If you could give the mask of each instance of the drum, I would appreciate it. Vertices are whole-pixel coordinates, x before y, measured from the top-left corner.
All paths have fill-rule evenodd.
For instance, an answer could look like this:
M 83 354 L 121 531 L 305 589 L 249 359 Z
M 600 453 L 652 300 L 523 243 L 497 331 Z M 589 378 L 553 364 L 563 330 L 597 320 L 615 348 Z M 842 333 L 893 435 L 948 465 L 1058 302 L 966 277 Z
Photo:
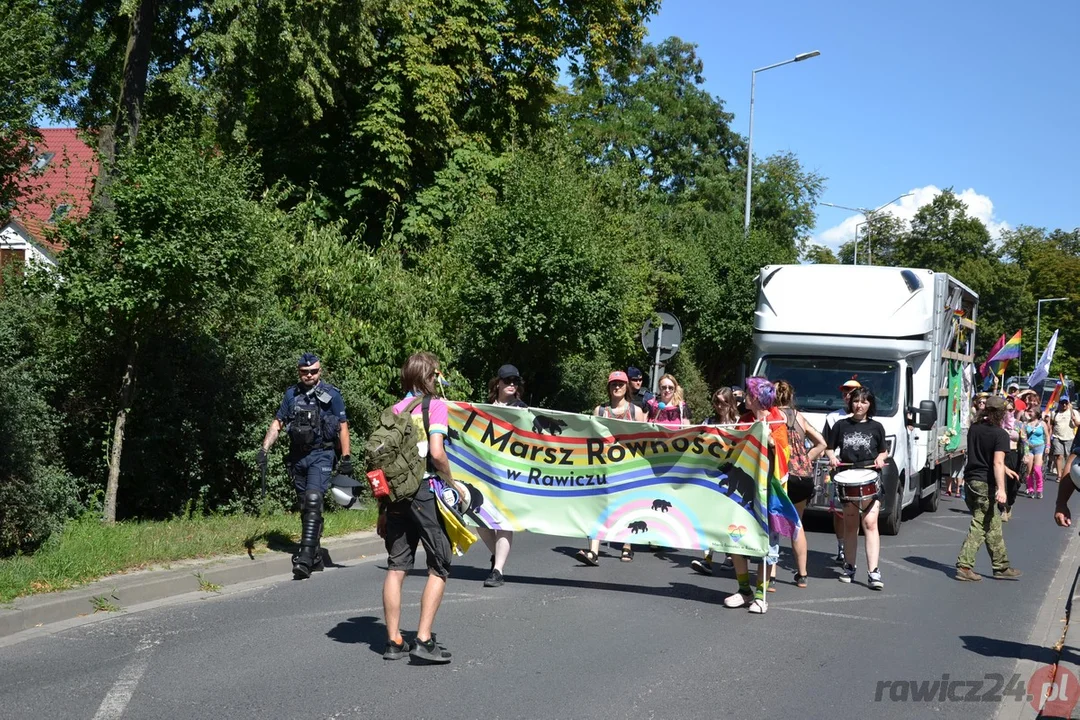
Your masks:
M 875 498 L 878 493 L 878 485 L 879 471 L 872 469 L 851 469 L 836 473 L 833 480 L 836 486 L 837 495 L 841 502 L 847 502 L 858 503 Z

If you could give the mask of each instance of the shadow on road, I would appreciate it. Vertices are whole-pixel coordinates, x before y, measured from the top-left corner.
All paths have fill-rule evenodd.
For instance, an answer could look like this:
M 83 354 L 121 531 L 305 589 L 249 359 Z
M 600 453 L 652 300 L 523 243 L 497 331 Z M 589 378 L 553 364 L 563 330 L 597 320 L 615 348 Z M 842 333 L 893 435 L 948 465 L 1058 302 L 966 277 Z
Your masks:
M 939 571 L 951 579 L 955 579 L 956 569 L 955 565 L 950 565 L 919 556 L 906 556 L 904 560 L 915 565 L 932 570 Z M 959 543 L 956 548 L 959 552 L 960 545 Z
M 1039 646 L 1027 643 L 999 639 L 991 637 L 963 635 L 958 637 L 963 642 L 965 650 L 987 657 L 998 657 L 1010 659 L 1024 659 L 1039 663 L 1050 664 L 1057 660 L 1056 654 L 1052 648 Z M 1066 647 L 1062 650 L 1061 661 L 1075 666 L 1080 661 L 1080 657 L 1074 648 Z
M 382 655 L 386 642 L 386 627 L 381 617 L 369 616 L 357 616 L 339 623 L 326 633 L 327 637 L 337 642 L 351 644 L 366 644 L 372 652 Z

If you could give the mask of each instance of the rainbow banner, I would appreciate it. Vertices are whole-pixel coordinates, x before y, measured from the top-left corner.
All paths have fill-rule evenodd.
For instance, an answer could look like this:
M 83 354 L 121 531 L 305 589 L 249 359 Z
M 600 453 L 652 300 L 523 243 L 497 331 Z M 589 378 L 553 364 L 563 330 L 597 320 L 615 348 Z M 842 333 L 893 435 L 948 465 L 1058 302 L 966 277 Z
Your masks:
M 545 410 L 450 402 L 448 455 L 456 481 L 469 485 L 472 501 L 465 519 L 478 526 L 560 536 L 595 537 L 602 541 L 648 543 L 675 548 L 720 551 L 759 557 L 768 555 L 770 516 L 770 464 L 766 424 L 759 423 L 746 430 L 715 426 L 668 429 L 656 425 Z M 782 485 L 776 468 L 771 483 Z M 798 532 L 798 516 L 789 530 Z

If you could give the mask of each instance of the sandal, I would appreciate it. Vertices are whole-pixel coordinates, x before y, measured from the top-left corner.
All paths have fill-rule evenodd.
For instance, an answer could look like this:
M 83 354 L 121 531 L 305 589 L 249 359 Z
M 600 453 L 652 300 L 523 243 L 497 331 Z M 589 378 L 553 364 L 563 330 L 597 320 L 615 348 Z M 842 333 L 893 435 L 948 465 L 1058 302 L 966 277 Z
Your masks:
M 577 559 L 584 564 L 590 566 L 598 566 L 599 563 L 597 555 L 590 550 L 580 550 L 577 554 Z
M 767 588 L 767 593 L 773 593 L 777 592 L 776 586 L 773 580 L 770 580 L 770 581 Z
M 631 562 L 634 557 L 634 551 L 629 548 L 625 548 L 622 550 L 621 561 L 626 562 Z

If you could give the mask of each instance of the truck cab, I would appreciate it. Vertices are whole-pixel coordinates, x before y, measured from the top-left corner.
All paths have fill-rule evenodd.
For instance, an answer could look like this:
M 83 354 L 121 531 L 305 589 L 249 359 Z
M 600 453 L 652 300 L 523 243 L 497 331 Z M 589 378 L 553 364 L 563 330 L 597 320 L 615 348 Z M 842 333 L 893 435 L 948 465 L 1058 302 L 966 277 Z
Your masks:
M 874 418 L 885 427 L 890 460 L 882 475 L 883 494 L 879 525 L 884 534 L 898 534 L 904 509 L 917 503 L 927 510 L 936 510 L 941 477 L 963 472 L 974 379 L 974 338 L 978 296 L 949 275 L 921 269 L 836 265 L 779 265 L 762 268 L 753 331 L 755 373 L 775 380 L 785 379 L 795 388 L 797 408 L 821 432 L 828 414 L 845 410 L 840 385 L 853 378 L 873 392 L 877 405 Z M 810 508 L 827 508 L 831 491 L 824 468 L 819 465 L 818 490 Z

